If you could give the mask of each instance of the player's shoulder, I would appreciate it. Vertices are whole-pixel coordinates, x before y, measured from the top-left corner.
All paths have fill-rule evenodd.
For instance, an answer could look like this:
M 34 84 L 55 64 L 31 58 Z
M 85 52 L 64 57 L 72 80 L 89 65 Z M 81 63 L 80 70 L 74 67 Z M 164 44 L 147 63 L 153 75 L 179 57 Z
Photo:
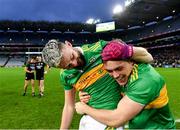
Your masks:
M 89 51 L 91 51 L 102 50 L 102 49 L 107 43 L 107 41 L 101 40 L 100 41 L 92 43 L 93 44 L 86 44 L 80 47 L 82 48 L 84 52 Z
M 69 79 L 73 77 L 78 73 L 76 69 L 69 69 L 71 70 L 65 69 L 61 69 L 60 72 L 60 77 L 65 80 Z
M 138 64 L 138 72 L 134 71 L 134 73 L 136 73 L 134 77 L 133 76 L 131 82 L 129 82 L 129 89 L 130 87 L 133 91 L 135 90 L 140 92 L 140 91 L 144 92 L 148 90 L 149 92 L 154 91 L 156 91 L 153 89 L 160 88 L 165 84 L 165 82 L 163 78 L 151 65 L 147 64 Z

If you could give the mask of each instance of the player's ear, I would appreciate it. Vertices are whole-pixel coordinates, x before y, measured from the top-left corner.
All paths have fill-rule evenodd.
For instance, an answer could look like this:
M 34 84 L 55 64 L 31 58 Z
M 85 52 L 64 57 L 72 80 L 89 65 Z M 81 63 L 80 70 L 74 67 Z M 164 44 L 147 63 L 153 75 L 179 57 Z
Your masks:
M 72 47 L 72 44 L 68 41 L 66 39 L 65 44 Z

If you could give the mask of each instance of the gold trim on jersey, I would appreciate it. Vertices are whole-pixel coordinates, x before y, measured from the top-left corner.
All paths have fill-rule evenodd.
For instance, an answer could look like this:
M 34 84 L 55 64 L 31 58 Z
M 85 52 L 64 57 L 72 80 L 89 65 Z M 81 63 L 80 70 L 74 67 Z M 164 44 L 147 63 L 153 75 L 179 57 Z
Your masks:
M 100 46 L 99 42 L 98 42 L 92 46 L 88 48 L 87 46 L 83 47 L 82 47 L 84 51 L 89 51 L 89 50 L 93 51 L 100 47 L 101 45 Z
M 161 90 L 159 95 L 155 100 L 151 102 L 147 105 L 146 105 L 145 109 L 158 108 L 160 108 L 166 105 L 167 104 L 169 99 L 167 93 L 166 85 L 164 85 L 164 86 Z
M 138 65 L 136 64 L 134 64 L 131 75 L 130 76 L 130 82 L 131 82 L 138 79 Z
M 78 89 L 78 91 L 83 89 L 91 85 L 100 78 L 104 76 L 104 75 L 108 73 L 107 72 L 105 69 L 104 71 L 103 64 L 101 64 L 92 69 L 88 72 L 82 75 L 79 79 L 75 85 L 73 85 L 74 89 L 75 87 L 77 91 Z
M 107 130 L 116 130 L 116 128 L 108 126 L 104 129 Z

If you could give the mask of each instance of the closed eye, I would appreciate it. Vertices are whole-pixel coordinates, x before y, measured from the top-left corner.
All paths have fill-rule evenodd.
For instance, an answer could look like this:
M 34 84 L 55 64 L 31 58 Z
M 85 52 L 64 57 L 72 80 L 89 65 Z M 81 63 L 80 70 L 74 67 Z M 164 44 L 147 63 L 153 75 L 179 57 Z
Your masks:
M 116 71 L 120 71 L 124 68 L 123 67 L 119 67 L 114 70 Z
M 106 69 L 107 72 L 111 73 L 112 71 L 113 70 L 108 70 Z
M 72 53 L 71 60 L 75 59 L 74 58 L 74 55 Z

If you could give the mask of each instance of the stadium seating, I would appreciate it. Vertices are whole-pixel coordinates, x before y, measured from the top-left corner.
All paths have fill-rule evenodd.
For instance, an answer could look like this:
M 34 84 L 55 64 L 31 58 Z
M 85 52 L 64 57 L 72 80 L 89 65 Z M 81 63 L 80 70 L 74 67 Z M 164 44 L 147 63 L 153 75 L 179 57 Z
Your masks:
M 52 25 L 43 23 L 35 25 L 35 23 L 32 24 L 32 31 L 28 23 L 28 30 L 24 30 L 17 28 L 10 29 L 6 30 L 0 30 L 0 66 L 4 65 L 7 60 L 8 62 L 5 66 L 22 66 L 25 61 L 25 52 L 40 52 L 45 44 L 51 39 L 57 39 L 63 42 L 66 40 L 70 41 L 75 46 L 79 46 L 81 45 L 95 42 L 101 39 L 109 41 L 115 38 L 119 38 L 123 40 L 129 44 L 132 44 L 136 46 L 142 46 L 150 50 L 153 55 L 155 59 L 154 66 L 159 67 L 157 66 L 164 67 L 169 65 L 172 67 L 180 67 L 179 63 L 180 57 L 178 56 L 180 51 L 180 38 L 179 34 L 180 30 L 180 15 L 171 17 L 173 18 L 166 20 L 160 20 L 157 22 L 152 22 L 152 25 L 148 25 L 140 26 L 134 29 L 131 27 L 127 29 L 117 29 L 113 31 L 97 33 L 92 31 L 94 26 L 88 31 L 84 31 L 80 25 L 76 25 L 72 24 L 76 30 L 70 31 L 68 25 L 66 29 L 64 23 L 62 28 L 57 22 L 55 25 L 60 28 L 58 29 L 49 30 L 49 28 L 53 28 Z M 35 27 L 41 27 L 42 24 L 44 31 L 40 30 Z M 10 56 L 13 56 L 9 60 L 6 59 Z M 167 54 L 171 55 L 169 58 Z M 87 26 L 84 27 L 88 28 Z M 171 48 L 176 48 L 174 49 Z

